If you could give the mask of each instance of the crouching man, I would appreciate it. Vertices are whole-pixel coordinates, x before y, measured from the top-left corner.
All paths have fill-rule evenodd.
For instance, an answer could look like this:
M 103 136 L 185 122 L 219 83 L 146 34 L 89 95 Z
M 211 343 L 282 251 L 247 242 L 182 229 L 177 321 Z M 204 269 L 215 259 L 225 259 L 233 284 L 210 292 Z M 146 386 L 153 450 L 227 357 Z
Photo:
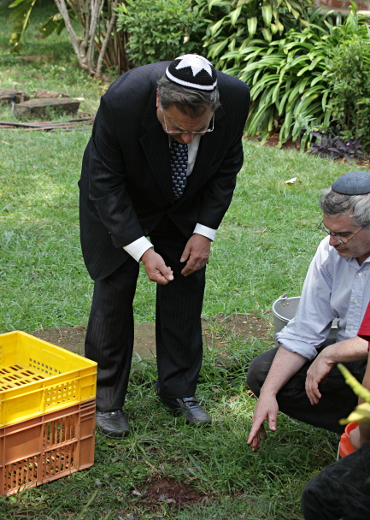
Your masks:
M 320 203 L 323 214 L 323 220 L 319 227 L 327 236 L 321 242 L 308 270 L 296 315 L 283 330 L 277 334 L 278 347 L 267 351 L 255 358 L 249 368 L 247 381 L 254 394 L 259 397 L 253 416 L 253 422 L 248 441 L 254 451 L 260 447 L 262 438 L 267 438 L 263 422 L 268 421 L 269 430 L 276 431 L 278 410 L 300 421 L 342 434 L 343 428 L 339 423 L 340 419 L 347 416 L 356 405 L 356 397 L 336 367 L 337 362 L 343 363 L 358 380 L 362 381 L 366 369 L 367 341 L 356 335 L 366 310 L 370 295 L 370 173 L 354 171 L 341 176 L 323 193 Z M 336 341 L 328 339 L 332 321 L 338 317 L 338 335 Z

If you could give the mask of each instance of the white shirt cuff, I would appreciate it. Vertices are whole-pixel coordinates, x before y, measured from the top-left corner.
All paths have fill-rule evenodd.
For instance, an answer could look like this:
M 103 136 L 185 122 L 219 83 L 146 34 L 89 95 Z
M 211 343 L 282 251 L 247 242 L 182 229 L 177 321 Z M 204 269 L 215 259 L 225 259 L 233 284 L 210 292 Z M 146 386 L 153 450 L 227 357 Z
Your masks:
M 152 243 L 147 239 L 143 236 L 131 243 L 126 246 L 123 247 L 124 250 L 138 262 L 139 262 L 143 254 L 149 249 L 153 247 Z
M 212 241 L 214 241 L 216 233 L 217 230 L 210 228 L 201 224 L 197 223 L 193 232 L 193 234 L 198 234 L 202 235 L 206 237 Z

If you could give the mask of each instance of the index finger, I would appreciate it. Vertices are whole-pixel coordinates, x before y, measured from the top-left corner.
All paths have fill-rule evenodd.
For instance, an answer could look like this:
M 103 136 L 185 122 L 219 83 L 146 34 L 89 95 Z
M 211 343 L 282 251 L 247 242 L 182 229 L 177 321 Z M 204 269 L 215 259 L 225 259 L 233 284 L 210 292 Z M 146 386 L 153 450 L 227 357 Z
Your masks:
M 252 425 L 252 427 L 249 434 L 247 442 L 247 445 L 250 445 L 257 436 L 259 438 L 260 433 L 263 431 L 264 435 L 265 433 L 265 432 L 262 425 L 260 423 L 259 425 L 255 424 L 257 425 Z
M 181 272 L 182 275 L 187 276 L 190 274 L 191 274 L 197 270 L 195 262 L 191 262 L 189 259 L 188 261 L 184 267 Z
M 312 405 L 317 404 L 318 404 L 320 397 L 321 399 L 321 395 L 317 388 L 316 392 L 315 390 L 308 391 L 307 394 L 308 397 Z
M 154 281 L 159 284 L 162 285 L 166 285 L 166 284 L 174 279 L 173 272 L 169 267 L 168 270 L 163 270 L 157 269 L 157 271 L 154 276 Z
M 318 404 L 320 397 L 321 399 L 321 394 L 318 388 L 318 385 L 314 386 L 315 385 L 310 385 L 306 383 L 306 392 L 307 396 L 310 401 L 311 405 Z
M 260 435 L 258 434 L 253 438 L 252 445 L 252 450 L 253 452 L 258 450 L 261 446 L 261 442 Z

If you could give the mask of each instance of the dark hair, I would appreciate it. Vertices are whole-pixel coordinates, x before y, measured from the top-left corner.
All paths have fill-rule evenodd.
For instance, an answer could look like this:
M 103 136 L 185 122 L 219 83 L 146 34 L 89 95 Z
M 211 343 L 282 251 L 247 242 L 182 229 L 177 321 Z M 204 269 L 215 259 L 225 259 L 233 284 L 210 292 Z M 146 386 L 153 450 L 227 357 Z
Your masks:
M 160 98 L 160 102 L 163 109 L 168 109 L 171 105 L 175 105 L 180 112 L 191 117 L 197 116 L 203 114 L 208 106 L 214 113 L 220 105 L 219 91 L 217 87 L 212 91 L 206 91 L 184 87 L 172 82 L 164 75 L 163 75 L 158 82 L 158 90 Z
M 332 190 L 332 187 L 322 191 L 320 202 L 320 206 L 324 214 L 332 216 L 339 215 L 347 215 L 354 219 L 354 224 L 359 226 L 364 225 L 370 222 L 370 194 L 356 195 L 348 195 L 340 194 Z

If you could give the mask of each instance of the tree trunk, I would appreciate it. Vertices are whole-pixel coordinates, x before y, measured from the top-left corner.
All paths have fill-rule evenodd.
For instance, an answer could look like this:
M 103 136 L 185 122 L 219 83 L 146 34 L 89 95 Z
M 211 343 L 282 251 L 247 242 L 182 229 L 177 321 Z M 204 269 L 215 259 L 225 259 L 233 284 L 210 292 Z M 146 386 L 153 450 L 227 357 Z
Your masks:
M 119 34 L 115 30 L 116 14 L 115 9 L 122 0 L 107 0 L 109 20 L 105 27 L 106 16 L 104 13 L 103 25 L 106 33 L 98 37 L 99 29 L 99 24 L 102 20 L 102 12 L 105 0 L 79 0 L 74 3 L 74 8 L 84 33 L 82 41 L 77 35 L 73 28 L 69 14 L 66 0 L 54 0 L 59 11 L 64 20 L 66 29 L 69 35 L 72 45 L 80 66 L 97 79 L 101 78 L 103 64 L 105 60 L 108 46 L 116 55 L 113 60 L 113 65 L 117 66 L 118 72 L 122 72 L 122 64 L 125 72 L 128 68 L 128 61 L 125 52 L 125 47 L 124 43 L 118 40 Z M 117 40 L 111 46 L 112 33 L 114 34 L 113 38 Z M 95 59 L 95 48 L 98 52 L 98 57 L 97 62 Z
M 80 65 L 83 69 L 88 70 L 86 62 L 86 53 L 84 48 L 78 38 L 72 26 L 69 15 L 65 0 L 55 0 L 55 3 L 60 13 L 64 20 L 66 29 L 68 33 L 74 50 Z
M 106 33 L 101 50 L 100 50 L 98 59 L 97 64 L 95 77 L 100 80 L 101 75 L 101 71 L 105 54 L 107 49 L 108 43 L 111 36 L 111 33 L 115 24 L 116 18 L 116 13 L 115 8 L 118 6 L 117 1 L 112 1 L 112 6 L 111 4 L 112 12 L 111 17 L 107 28 Z

